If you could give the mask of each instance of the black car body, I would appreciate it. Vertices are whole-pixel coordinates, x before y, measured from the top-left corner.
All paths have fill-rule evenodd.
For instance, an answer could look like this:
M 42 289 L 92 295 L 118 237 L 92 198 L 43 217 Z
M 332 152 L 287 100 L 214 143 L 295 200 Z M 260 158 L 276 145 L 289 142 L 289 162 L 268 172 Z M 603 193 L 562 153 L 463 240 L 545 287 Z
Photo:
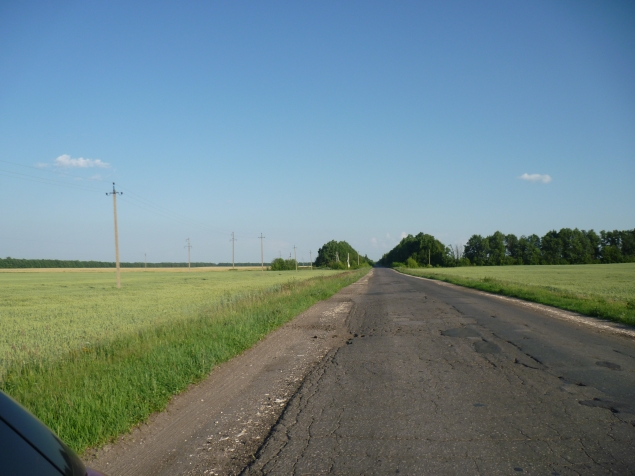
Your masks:
M 98 476 L 102 474 L 86 468 L 77 455 L 69 448 L 44 424 L 18 403 L 4 393 L 0 391 L 0 475 L 5 476 Z

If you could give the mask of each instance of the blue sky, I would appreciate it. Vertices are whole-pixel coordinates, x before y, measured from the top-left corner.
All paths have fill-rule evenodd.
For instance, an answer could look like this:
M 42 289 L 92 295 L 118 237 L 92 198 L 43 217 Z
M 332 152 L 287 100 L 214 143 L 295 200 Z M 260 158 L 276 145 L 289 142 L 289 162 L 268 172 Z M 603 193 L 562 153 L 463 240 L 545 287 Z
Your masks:
M 631 2 L 538 1 L 432 2 L 1 2 L 0 11 L 0 257 L 113 260 L 112 201 L 105 194 L 115 181 L 124 194 L 118 202 L 121 260 L 185 261 L 185 239 L 191 238 L 193 261 L 231 261 L 230 232 L 236 232 L 236 261 L 260 261 L 259 233 L 265 234 L 265 260 L 288 255 L 296 245 L 299 259 L 306 259 L 328 240 L 345 240 L 375 260 L 394 246 L 403 233 L 429 232 L 447 244 L 462 243 L 474 233 L 540 234 L 563 227 L 587 229 L 633 229 L 635 223 L 635 5 Z

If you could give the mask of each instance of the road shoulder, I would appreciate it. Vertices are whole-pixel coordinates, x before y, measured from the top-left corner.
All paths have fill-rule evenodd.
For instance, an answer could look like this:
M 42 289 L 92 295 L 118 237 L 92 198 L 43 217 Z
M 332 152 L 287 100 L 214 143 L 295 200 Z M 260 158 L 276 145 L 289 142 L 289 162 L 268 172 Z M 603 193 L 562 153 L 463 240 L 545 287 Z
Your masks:
M 333 349 L 343 345 L 349 337 L 346 319 L 353 305 L 353 297 L 364 292 L 373 273 L 372 269 L 368 274 L 328 299 L 318 303 L 269 335 L 253 347 L 230 361 L 216 367 L 205 380 L 173 398 L 165 411 L 154 415 L 144 424 L 137 427 L 111 444 L 84 456 L 89 466 L 114 475 L 163 475 L 186 474 L 190 475 L 237 474 L 250 462 L 272 427 L 277 421 L 292 396 L 312 369 Z
M 593 317 L 547 305 L 524 300 L 519 298 L 511 297 L 483 291 L 434 279 L 402 273 L 393 269 L 393 271 L 401 275 L 434 283 L 438 285 L 461 290 L 503 301 L 537 311 L 554 318 L 568 321 L 585 326 L 589 326 L 604 332 L 635 338 L 635 328 L 626 324 L 613 322 L 608 320 Z

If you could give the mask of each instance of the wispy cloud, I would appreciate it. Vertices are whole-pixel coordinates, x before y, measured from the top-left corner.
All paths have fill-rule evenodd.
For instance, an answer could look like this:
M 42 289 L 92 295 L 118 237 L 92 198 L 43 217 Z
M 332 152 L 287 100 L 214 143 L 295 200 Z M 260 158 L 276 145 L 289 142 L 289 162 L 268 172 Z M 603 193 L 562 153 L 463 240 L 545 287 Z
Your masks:
M 406 238 L 408 236 L 406 232 L 404 231 L 402 231 L 400 237 L 400 239 Z
M 529 174 L 525 173 L 519 177 L 517 178 L 524 180 L 532 182 L 541 182 L 546 184 L 547 183 L 551 182 L 552 180 L 551 176 L 546 174 Z
M 79 158 L 71 158 L 69 155 L 65 154 L 56 158 L 54 162 L 55 166 L 59 167 L 70 168 L 90 168 L 94 167 L 101 168 L 109 168 L 110 164 L 104 162 L 99 159 L 86 159 L 81 157 Z
M 394 245 L 395 241 L 388 232 L 385 238 L 378 238 L 372 237 L 370 240 L 371 246 L 374 248 L 387 249 L 391 249 Z

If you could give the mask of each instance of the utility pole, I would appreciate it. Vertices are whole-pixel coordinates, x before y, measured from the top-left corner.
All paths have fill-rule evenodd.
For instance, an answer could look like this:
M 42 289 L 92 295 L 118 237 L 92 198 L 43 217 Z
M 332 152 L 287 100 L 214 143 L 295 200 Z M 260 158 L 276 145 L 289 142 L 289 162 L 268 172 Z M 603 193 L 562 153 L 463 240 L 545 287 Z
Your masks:
M 430 257 L 431 251 L 429 248 L 429 261 L 428 265 L 430 266 L 431 260 L 430 262 Z
M 237 241 L 234 237 L 234 232 L 232 232 L 232 237 L 230 241 L 232 242 L 232 270 L 236 269 L 235 268 L 234 263 L 234 245 L 235 241 Z
M 293 248 L 294 250 L 294 256 L 296 272 L 298 271 L 297 255 L 296 252 L 296 247 L 295 244 Z
M 117 215 L 116 198 L 117 194 L 123 195 L 123 192 L 116 192 L 115 188 L 115 184 L 113 181 L 113 191 L 109 193 L 106 193 L 106 195 L 113 195 L 114 223 L 115 246 L 116 260 L 116 287 L 119 288 L 121 287 L 120 278 L 120 264 L 119 255 L 118 236 Z
M 350 268 L 350 253 L 347 253 L 347 268 Z
M 191 271 L 190 262 L 190 250 L 192 246 L 191 246 L 190 242 L 190 238 L 187 238 L 186 241 L 187 241 L 187 245 L 184 247 L 188 249 L 188 271 Z
M 336 262 L 339 263 L 339 254 L 336 250 Z
M 260 237 L 258 237 L 261 241 L 261 270 L 264 271 L 264 254 L 263 241 L 265 237 L 264 237 L 262 233 L 261 233 Z
M 309 252 L 310 256 L 310 268 L 312 271 L 312 254 L 311 254 L 312 252 L 311 251 Z

